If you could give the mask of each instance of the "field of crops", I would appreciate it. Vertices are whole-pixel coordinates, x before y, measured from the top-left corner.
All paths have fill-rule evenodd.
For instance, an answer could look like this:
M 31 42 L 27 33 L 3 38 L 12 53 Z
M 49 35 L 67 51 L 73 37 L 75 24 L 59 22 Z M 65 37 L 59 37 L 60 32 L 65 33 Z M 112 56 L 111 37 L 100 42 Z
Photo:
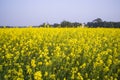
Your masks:
M 96 28 L 8 28 L 2 28 L 4 29 L 0 29 L 0 80 L 120 80 L 120 29 L 118 29 Z

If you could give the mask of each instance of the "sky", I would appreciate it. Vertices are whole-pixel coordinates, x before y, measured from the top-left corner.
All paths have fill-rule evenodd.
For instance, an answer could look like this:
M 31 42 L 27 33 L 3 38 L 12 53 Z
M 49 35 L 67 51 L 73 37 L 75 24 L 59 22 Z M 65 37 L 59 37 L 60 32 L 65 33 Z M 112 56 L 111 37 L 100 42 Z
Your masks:
M 45 23 L 49 23 L 51 24 L 55 23 L 59 23 L 63 21 L 64 20 L 72 22 L 76 22 L 85 23 L 90 22 L 95 19 L 97 18 L 101 18 L 104 21 L 111 21 L 120 22 L 120 0 L 0 0 L 0 26 L 24 26 L 35 25 L 39 25 L 45 22 Z

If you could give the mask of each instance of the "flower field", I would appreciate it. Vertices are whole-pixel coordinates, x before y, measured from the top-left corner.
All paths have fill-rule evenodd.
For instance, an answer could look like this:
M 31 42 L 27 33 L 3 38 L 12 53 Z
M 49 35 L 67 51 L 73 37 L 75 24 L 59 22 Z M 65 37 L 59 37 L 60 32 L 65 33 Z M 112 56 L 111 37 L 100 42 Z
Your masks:
M 94 28 L 4 28 L 0 29 L 0 80 L 120 80 L 120 29 Z

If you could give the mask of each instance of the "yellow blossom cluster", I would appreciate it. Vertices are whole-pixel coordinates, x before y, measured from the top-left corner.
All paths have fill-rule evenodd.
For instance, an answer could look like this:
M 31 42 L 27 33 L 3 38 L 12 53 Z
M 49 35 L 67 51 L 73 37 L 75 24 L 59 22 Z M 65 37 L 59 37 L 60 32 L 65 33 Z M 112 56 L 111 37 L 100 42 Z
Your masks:
M 0 31 L 0 80 L 120 80 L 120 29 L 109 28 L 1 28 Z

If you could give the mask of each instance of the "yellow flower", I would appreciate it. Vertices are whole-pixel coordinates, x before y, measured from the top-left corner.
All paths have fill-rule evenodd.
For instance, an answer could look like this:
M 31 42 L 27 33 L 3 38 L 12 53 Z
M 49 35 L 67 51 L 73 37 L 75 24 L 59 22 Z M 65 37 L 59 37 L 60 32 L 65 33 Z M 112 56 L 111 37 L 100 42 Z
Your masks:
M 35 60 L 36 59 L 32 59 L 31 61 L 31 65 L 33 68 L 36 67 Z
M 10 80 L 8 79 L 15 80 L 24 80 L 22 79 L 31 80 L 42 80 L 42 78 L 48 80 L 61 80 L 61 79 L 65 80 L 69 79 L 76 80 L 84 80 L 82 79 L 91 80 L 97 80 L 103 78 L 103 80 L 118 80 L 120 71 L 119 66 L 120 62 L 119 55 L 120 57 L 119 51 L 120 47 L 119 45 L 120 29 L 104 29 L 100 28 L 94 29 L 83 28 L 85 29 L 77 28 L 54 28 L 56 29 L 50 28 L 22 28 L 2 29 L 1 27 L 0 32 L 0 76 L 0 80 Z M 111 69 L 115 67 L 115 70 Z M 101 76 L 101 72 L 103 73 Z
M 102 70 L 105 72 L 109 71 L 109 67 L 107 66 Z
M 38 62 L 38 65 L 42 65 L 42 62 Z
M 8 53 L 4 56 L 9 59 L 13 57 L 13 54 Z
M 50 77 L 51 79 L 55 79 L 55 74 L 51 74 Z
M 34 79 L 37 80 L 42 80 L 42 75 L 41 71 L 38 71 L 34 73 Z
M 71 79 L 75 80 L 74 79 L 75 77 L 74 72 L 71 77 Z
M 65 77 L 63 80 L 67 80 Z
M 26 67 L 28 75 L 29 74 L 33 73 L 32 72 L 32 70 L 28 64 Z
M 25 80 L 22 78 L 17 78 L 17 80 Z
M 108 58 L 107 63 L 109 67 L 112 63 L 112 60 L 110 59 L 109 60 Z
M 85 77 L 88 78 L 88 73 L 85 73 Z
M 82 78 L 81 73 L 78 72 L 77 75 L 77 79 L 79 80 L 83 80 L 83 76 Z
M 8 80 L 8 75 L 4 75 L 4 78 L 7 80 Z
M 51 60 L 45 62 L 46 67 L 47 66 L 49 66 L 53 63 L 50 61 Z
M 44 76 L 46 76 L 44 77 L 48 76 L 48 72 L 45 72 Z
M 79 67 L 82 68 L 84 69 L 86 67 L 86 63 L 84 63 Z

